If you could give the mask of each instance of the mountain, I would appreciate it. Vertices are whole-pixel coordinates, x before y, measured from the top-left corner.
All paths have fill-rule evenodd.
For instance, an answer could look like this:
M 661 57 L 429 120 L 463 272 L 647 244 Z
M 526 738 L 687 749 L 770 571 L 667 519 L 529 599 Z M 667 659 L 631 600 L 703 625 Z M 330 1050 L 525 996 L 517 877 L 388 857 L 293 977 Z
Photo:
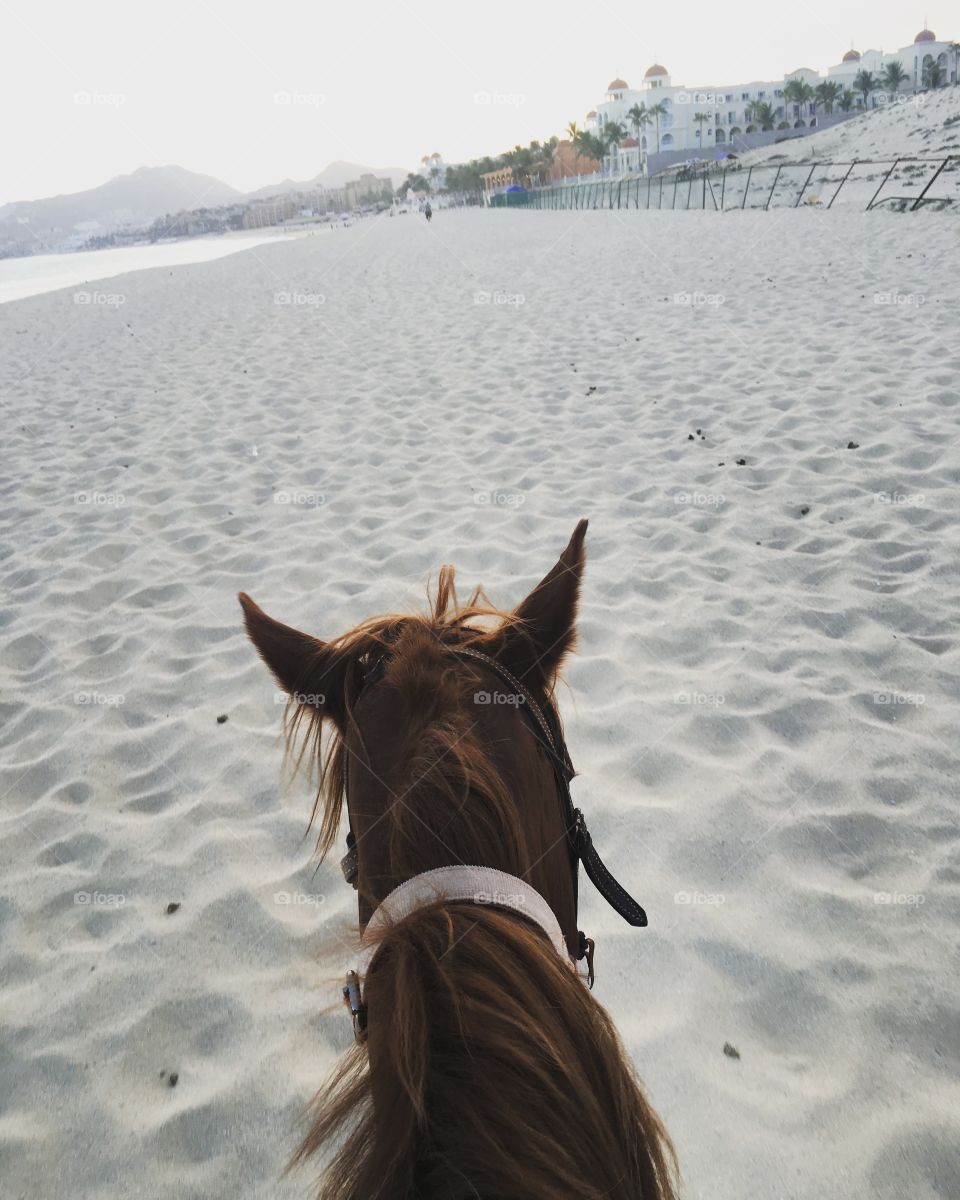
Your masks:
M 288 178 L 279 183 L 262 187 L 247 194 L 247 199 L 263 199 L 290 192 L 299 191 L 307 192 L 323 188 L 340 188 L 348 182 L 358 180 L 362 174 L 372 174 L 379 178 L 389 178 L 394 188 L 398 187 L 409 173 L 409 168 L 403 167 L 374 168 L 340 160 L 332 163 L 312 179 L 301 181 L 296 181 Z
M 184 209 L 223 205 L 243 198 L 242 193 L 219 180 L 175 166 L 141 167 L 131 174 L 117 176 L 101 186 L 85 191 L 36 200 L 10 203 L 0 206 L 0 243 L 19 242 L 47 245 L 62 245 L 81 235 L 107 233 L 125 225 L 147 225 L 157 217 Z

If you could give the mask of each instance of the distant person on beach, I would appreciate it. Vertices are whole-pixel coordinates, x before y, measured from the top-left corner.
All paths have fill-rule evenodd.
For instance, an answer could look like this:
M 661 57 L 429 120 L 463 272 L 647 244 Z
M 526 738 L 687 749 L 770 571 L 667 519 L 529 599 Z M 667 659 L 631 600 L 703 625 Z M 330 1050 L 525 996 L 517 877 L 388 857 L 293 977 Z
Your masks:
M 429 202 L 427 202 L 424 209 L 425 216 L 428 223 L 429 223 L 432 217 L 432 210 L 431 206 Z

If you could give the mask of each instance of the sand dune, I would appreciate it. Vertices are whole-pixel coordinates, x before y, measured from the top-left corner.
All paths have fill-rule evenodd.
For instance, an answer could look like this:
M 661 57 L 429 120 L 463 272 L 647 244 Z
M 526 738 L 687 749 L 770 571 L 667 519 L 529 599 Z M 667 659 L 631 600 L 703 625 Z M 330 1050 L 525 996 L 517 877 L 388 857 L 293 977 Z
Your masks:
M 100 288 L 126 302 L 77 305 L 69 290 L 0 306 L 6 441 L 0 512 L 3 593 L 0 947 L 0 1190 L 4 1197 L 290 1197 L 306 1195 L 308 1178 L 279 1179 L 303 1105 L 352 1035 L 336 989 L 354 950 L 355 901 L 333 862 L 313 873 L 306 782 L 280 788 L 280 704 L 243 633 L 235 593 L 244 588 L 280 619 L 332 636 L 372 613 L 420 604 L 426 575 L 448 560 L 504 605 L 519 600 L 553 560 L 579 516 L 591 517 L 580 646 L 563 705 L 580 803 L 603 855 L 651 914 L 649 930 L 629 930 L 585 882 L 581 923 L 597 941 L 597 983 L 678 1146 L 689 1197 L 698 1200 L 942 1200 L 960 1195 L 956 940 L 960 847 L 957 834 L 958 354 L 954 223 L 941 214 L 776 213 L 440 213 L 435 221 L 378 219 L 329 236 L 258 248 L 211 263 L 117 277 Z
M 960 89 L 951 86 L 915 94 L 902 93 L 879 109 L 873 109 L 838 125 L 788 143 L 782 143 L 741 154 L 741 161 L 748 165 L 783 156 L 793 161 L 828 160 L 840 161 L 882 159 L 909 155 L 926 158 L 960 155 Z

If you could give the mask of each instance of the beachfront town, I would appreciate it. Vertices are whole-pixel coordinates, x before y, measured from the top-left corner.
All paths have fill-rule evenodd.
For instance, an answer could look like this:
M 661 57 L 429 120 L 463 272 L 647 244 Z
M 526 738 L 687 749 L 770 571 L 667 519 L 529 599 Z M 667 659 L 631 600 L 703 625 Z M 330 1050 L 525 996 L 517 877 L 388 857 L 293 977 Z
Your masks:
M 45 211 L 41 230 L 30 202 L 0 207 L 0 257 L 100 248 L 253 229 L 347 223 L 377 213 L 405 214 L 431 200 L 435 205 L 488 203 L 498 193 L 593 177 L 648 177 L 686 165 L 732 163 L 745 151 L 802 138 L 886 105 L 919 103 L 930 90 L 957 86 L 960 79 L 960 42 L 940 37 L 925 25 L 908 45 L 893 51 L 848 47 L 824 73 L 801 65 L 780 78 L 739 83 L 690 85 L 675 81 L 667 65 L 650 63 L 635 86 L 619 75 L 610 81 L 595 107 L 566 125 L 564 134 L 465 163 L 447 164 L 439 152 L 426 153 L 403 181 L 367 172 L 334 188 L 317 183 L 278 185 L 223 203 L 171 212 L 158 205 L 153 213 L 108 202 L 106 184 L 99 212 L 92 193 L 77 193 L 77 211 L 71 211 L 70 196 L 56 198 L 60 207 L 53 218 Z

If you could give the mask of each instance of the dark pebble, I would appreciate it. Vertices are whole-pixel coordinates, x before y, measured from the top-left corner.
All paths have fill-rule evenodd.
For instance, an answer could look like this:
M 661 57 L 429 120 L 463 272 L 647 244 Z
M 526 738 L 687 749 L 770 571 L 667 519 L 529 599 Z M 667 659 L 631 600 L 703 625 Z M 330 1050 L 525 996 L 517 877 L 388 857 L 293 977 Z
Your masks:
M 859 448 L 859 444 L 853 441 L 849 441 L 847 445 L 847 449 L 855 449 Z
M 695 440 L 694 435 L 690 434 L 687 440 Z
M 723 1047 L 723 1053 L 728 1057 L 739 1060 L 741 1056 L 738 1050 L 730 1043 L 726 1042 Z
M 804 516 L 808 514 L 810 510 L 809 506 L 802 506 L 800 510 L 800 516 Z
M 166 908 L 167 915 L 171 915 L 175 913 L 179 910 L 181 906 L 180 902 L 169 902 Z
M 168 1084 L 170 1088 L 176 1087 L 179 1077 L 178 1073 L 172 1072 L 168 1078 Z
M 736 465 L 742 466 L 746 464 L 746 458 L 740 458 L 736 460 Z
M 222 714 L 218 715 L 216 719 L 218 724 L 223 724 L 227 722 L 228 718 L 228 714 Z

